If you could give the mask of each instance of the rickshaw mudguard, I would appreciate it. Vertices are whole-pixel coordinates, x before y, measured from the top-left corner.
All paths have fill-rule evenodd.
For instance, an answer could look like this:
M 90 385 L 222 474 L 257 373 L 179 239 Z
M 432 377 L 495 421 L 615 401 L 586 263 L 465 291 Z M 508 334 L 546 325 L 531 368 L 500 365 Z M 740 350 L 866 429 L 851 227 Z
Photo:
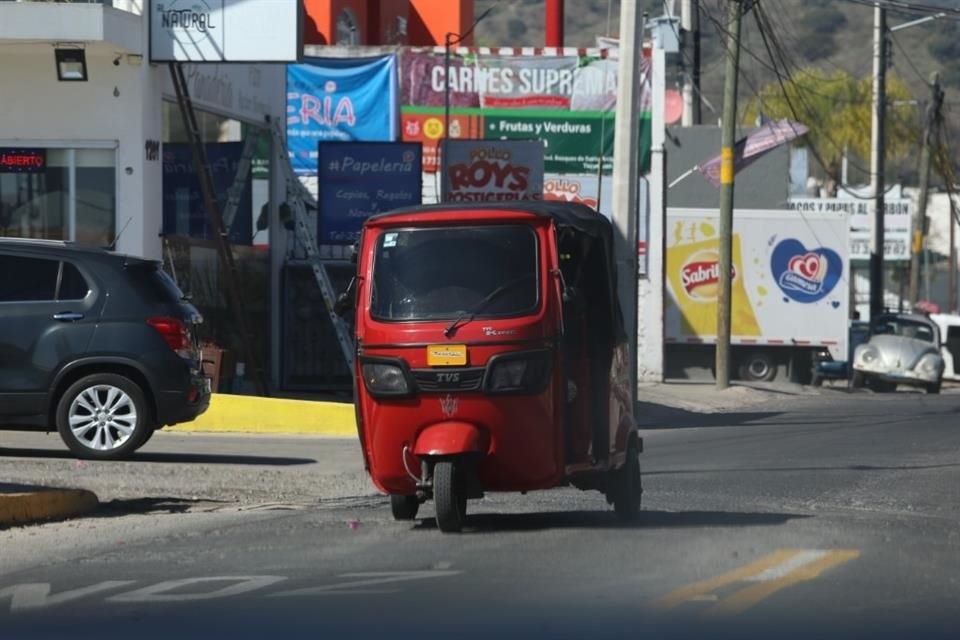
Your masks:
M 488 453 L 490 441 L 488 432 L 474 424 L 460 421 L 446 421 L 430 425 L 422 430 L 417 437 L 413 449 L 415 456 L 443 456 L 470 453 Z

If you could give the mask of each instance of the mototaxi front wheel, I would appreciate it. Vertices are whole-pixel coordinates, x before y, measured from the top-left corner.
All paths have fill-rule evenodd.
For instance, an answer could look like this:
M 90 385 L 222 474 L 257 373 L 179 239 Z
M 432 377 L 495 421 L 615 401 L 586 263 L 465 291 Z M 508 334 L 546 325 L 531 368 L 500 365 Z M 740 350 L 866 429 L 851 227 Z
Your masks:
M 435 464 L 433 472 L 433 490 L 438 528 L 445 533 L 457 533 L 461 531 L 465 520 L 466 512 L 466 488 L 460 464 L 453 460 L 441 460 Z

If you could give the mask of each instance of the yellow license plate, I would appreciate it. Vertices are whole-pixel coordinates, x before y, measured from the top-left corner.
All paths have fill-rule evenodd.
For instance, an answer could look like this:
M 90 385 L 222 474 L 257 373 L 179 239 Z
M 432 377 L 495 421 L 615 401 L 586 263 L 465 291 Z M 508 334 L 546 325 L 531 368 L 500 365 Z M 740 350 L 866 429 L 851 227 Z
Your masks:
M 431 345 L 427 347 L 427 362 L 428 366 L 465 366 L 467 363 L 467 350 L 466 345 Z

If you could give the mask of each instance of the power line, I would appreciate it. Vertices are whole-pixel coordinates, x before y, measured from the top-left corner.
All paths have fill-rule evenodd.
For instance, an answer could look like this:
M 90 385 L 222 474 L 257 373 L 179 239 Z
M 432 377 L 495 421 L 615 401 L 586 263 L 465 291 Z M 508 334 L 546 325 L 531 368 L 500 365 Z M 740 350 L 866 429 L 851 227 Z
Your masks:
M 802 121 L 786 87 L 783 76 L 777 66 L 777 59 L 780 58 L 780 64 L 785 65 L 783 58 L 783 52 L 775 38 L 765 12 L 762 6 L 758 6 L 754 14 L 763 42 L 774 68 L 778 83 L 790 110 L 796 120 Z M 824 169 L 828 168 L 828 164 L 814 144 L 808 138 L 807 143 L 811 152 Z M 818 122 L 818 127 L 823 135 L 827 136 L 833 144 L 839 148 L 841 146 L 827 134 L 827 128 Z M 865 197 L 848 190 L 841 185 L 847 193 L 859 199 L 869 200 L 873 197 Z M 854 163 L 850 163 L 856 168 L 870 176 L 871 172 Z M 805 104 L 809 115 L 813 116 L 813 111 L 808 104 Z M 798 93 L 797 98 L 803 102 L 802 94 Z M 814 116 L 811 120 L 817 120 Z
M 929 81 L 924 77 L 908 54 L 906 49 L 902 45 L 897 38 L 894 33 L 890 32 L 889 35 L 890 39 L 899 50 L 911 69 L 918 78 L 922 81 L 925 86 L 929 86 Z
M 811 87 L 804 87 L 804 91 L 811 95 L 835 101 L 839 103 L 853 105 L 864 105 L 870 102 L 869 97 L 858 99 L 839 98 L 835 95 L 831 95 L 820 92 Z M 741 44 L 741 51 L 745 53 L 759 64 L 763 68 L 775 75 L 779 73 L 778 69 L 771 65 L 766 59 L 752 51 L 751 49 Z M 725 41 L 730 35 L 724 25 L 708 10 L 704 8 L 704 12 L 707 18 L 721 34 L 726 37 L 720 39 Z M 784 68 L 789 72 L 789 68 L 793 67 L 800 70 L 801 66 L 791 61 L 787 63 L 785 53 L 784 55 Z M 839 69 L 847 73 L 845 69 Z
M 844 0 L 848 2 L 865 6 L 874 7 L 878 5 L 889 10 L 903 14 L 904 13 L 911 15 L 936 14 L 947 14 L 943 17 L 954 19 L 960 19 L 960 8 L 948 7 L 908 2 L 897 0 Z

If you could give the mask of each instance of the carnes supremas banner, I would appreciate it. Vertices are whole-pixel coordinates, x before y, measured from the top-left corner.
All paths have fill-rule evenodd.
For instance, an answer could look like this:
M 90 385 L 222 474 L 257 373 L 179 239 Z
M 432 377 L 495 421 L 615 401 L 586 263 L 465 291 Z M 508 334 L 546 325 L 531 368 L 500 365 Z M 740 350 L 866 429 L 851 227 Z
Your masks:
M 534 55 L 518 49 L 456 49 L 447 67 L 443 49 L 404 49 L 400 55 L 400 103 L 402 140 L 424 143 L 424 171 L 436 171 L 438 167 L 438 145 L 445 133 L 445 104 L 450 104 L 449 137 L 491 140 L 543 140 L 545 172 L 560 174 L 596 174 L 602 158 L 603 173 L 612 171 L 612 161 L 618 63 L 615 57 L 608 57 L 608 50 L 558 49 Z M 644 58 L 642 90 L 642 168 L 649 167 L 650 133 L 650 67 L 648 58 Z

